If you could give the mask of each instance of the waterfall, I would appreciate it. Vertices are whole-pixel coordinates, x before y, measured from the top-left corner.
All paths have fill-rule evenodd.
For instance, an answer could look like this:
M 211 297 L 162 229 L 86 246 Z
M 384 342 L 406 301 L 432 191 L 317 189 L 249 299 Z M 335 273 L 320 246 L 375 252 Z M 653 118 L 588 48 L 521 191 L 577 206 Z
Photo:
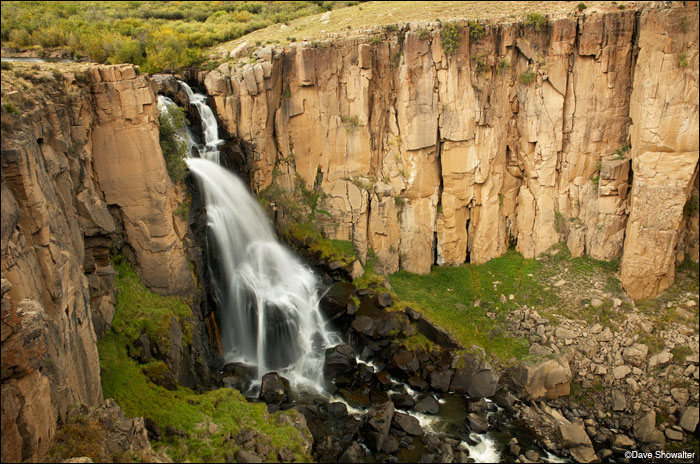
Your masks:
M 276 370 L 295 384 L 322 391 L 323 379 L 322 371 L 325 349 L 342 342 L 340 337 L 328 329 L 319 309 L 320 284 L 316 276 L 302 262 L 277 240 L 267 217 L 259 204 L 239 178 L 219 165 L 219 144 L 217 122 L 203 95 L 193 93 L 187 84 L 181 82 L 194 106 L 198 109 L 202 122 L 205 144 L 196 148 L 200 158 L 191 157 L 186 160 L 190 170 L 198 180 L 203 195 L 207 213 L 207 243 L 212 264 L 210 269 L 221 316 L 220 331 L 225 360 L 256 365 L 258 381 L 267 371 Z M 174 103 L 163 97 L 163 108 Z
M 198 93 L 194 93 L 188 84 L 182 81 L 178 81 L 185 90 L 188 97 L 188 101 L 196 108 L 200 116 L 205 145 L 199 151 L 201 158 L 207 159 L 219 164 L 220 160 L 219 147 L 223 142 L 218 136 L 218 125 L 214 113 L 208 105 L 206 96 Z

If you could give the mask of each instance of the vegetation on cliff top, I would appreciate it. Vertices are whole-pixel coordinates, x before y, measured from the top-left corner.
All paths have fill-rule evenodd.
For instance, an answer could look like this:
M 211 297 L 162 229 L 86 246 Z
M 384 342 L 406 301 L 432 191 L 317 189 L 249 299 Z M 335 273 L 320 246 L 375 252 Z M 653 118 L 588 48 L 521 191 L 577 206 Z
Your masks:
M 288 448 L 298 462 L 309 462 L 310 457 L 304 450 L 304 444 L 310 441 L 281 415 L 294 416 L 296 411 L 268 414 L 265 404 L 253 404 L 246 401 L 238 391 L 226 388 L 200 394 L 178 385 L 173 391 L 150 382 L 140 364 L 129 356 L 129 344 L 142 332 L 159 337 L 164 334 L 164 323 L 174 318 L 187 321 L 192 312 L 179 297 L 163 296 L 152 293 L 142 284 L 129 264 L 122 260 L 115 264 L 117 271 L 117 301 L 113 329 L 98 344 L 100 358 L 102 386 L 105 398 L 114 398 L 129 417 L 148 417 L 164 432 L 168 426 L 186 432 L 185 436 L 175 436 L 164 434 L 162 439 L 151 442 L 155 449 L 164 451 L 176 462 L 229 462 L 239 447 L 235 438 L 239 432 L 249 429 L 257 432 L 259 441 L 266 441 L 274 449 Z M 189 330 L 187 324 L 183 324 L 183 332 Z
M 21 1 L 17 2 L 2 2 L 2 46 L 23 49 L 36 47 L 40 50 L 58 48 L 68 50 L 75 56 L 85 56 L 100 63 L 130 63 L 141 65 L 146 72 L 174 70 L 199 64 L 205 48 L 240 37 L 248 33 L 274 24 L 285 23 L 301 17 L 357 3 L 340 1 L 285 1 L 263 2 L 259 1 L 175 2 L 140 1 L 96 2 L 81 1 L 61 2 L 42 2 Z

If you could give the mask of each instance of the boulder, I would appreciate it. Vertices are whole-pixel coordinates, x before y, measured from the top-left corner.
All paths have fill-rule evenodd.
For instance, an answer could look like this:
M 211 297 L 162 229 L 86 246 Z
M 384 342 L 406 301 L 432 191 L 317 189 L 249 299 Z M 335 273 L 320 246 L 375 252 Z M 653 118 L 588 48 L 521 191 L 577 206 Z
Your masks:
M 696 406 L 691 406 L 684 409 L 681 415 L 680 420 L 680 426 L 686 431 L 690 433 L 694 433 L 696 429 L 698 424 L 699 412 L 699 408 Z
M 641 367 L 644 363 L 647 357 L 648 351 L 648 347 L 643 344 L 636 343 L 624 349 L 622 356 L 624 361 L 632 365 L 637 367 Z
M 354 440 L 351 445 L 344 451 L 340 458 L 338 462 L 343 463 L 363 463 L 365 458 L 365 452 L 361 445 Z
M 506 373 L 506 382 L 512 389 L 515 392 L 525 399 L 532 400 L 539 398 L 553 399 L 570 394 L 570 382 L 572 378 L 572 374 L 568 363 L 565 358 L 559 357 L 534 364 L 521 363 L 508 369 Z
M 583 426 L 579 424 L 570 424 L 560 423 L 558 427 L 558 434 L 563 447 L 568 449 L 572 457 L 576 462 L 583 463 L 594 462 L 597 458 L 593 446 Z
M 430 373 L 430 385 L 433 389 L 441 391 L 444 393 L 448 392 L 450 387 L 450 382 L 452 378 L 454 370 L 449 369 L 447 370 L 437 370 Z
M 663 433 L 656 429 L 656 414 L 654 411 L 650 411 L 637 420 L 633 427 L 633 432 L 636 439 L 642 443 L 651 444 L 663 444 L 665 441 Z
M 357 365 L 356 356 L 351 346 L 346 344 L 341 344 L 326 350 L 324 365 L 324 374 L 327 378 L 332 379 L 336 378 L 340 374 L 346 376 L 350 375 L 357 370 Z
M 366 444 L 374 451 L 380 451 L 388 435 L 391 425 L 394 413 L 394 405 L 391 401 L 387 401 L 386 403 L 370 408 L 367 414 L 367 427 L 368 431 L 366 435 Z
M 427 395 L 418 400 L 414 408 L 416 412 L 431 414 L 437 414 L 440 409 L 438 401 L 431 395 Z
M 488 430 L 488 422 L 485 415 L 481 414 L 474 413 L 470 413 L 467 417 L 467 424 L 470 430 L 476 433 L 486 433 Z
M 290 385 L 288 381 L 275 372 L 269 372 L 262 377 L 261 388 L 259 396 L 265 403 L 278 405 L 281 404 L 287 400 L 290 390 Z
M 419 421 L 415 417 L 399 412 L 395 412 L 392 421 L 392 425 L 397 428 L 410 435 L 417 436 L 422 436 L 424 433 L 420 425 Z
M 265 462 L 260 457 L 253 453 L 245 450 L 239 449 L 235 454 L 235 458 L 237 463 L 260 463 Z
M 384 293 L 380 293 L 377 297 L 377 305 L 383 308 L 389 307 L 393 305 L 393 301 L 391 295 L 387 292 L 382 292 Z

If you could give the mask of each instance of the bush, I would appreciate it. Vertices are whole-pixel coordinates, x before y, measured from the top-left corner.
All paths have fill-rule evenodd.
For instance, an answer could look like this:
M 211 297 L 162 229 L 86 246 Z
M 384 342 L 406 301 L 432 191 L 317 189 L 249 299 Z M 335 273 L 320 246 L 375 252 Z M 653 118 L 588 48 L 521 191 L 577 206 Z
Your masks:
M 478 21 L 473 21 L 469 20 L 468 23 L 470 31 L 470 38 L 476 42 L 480 40 L 485 34 L 485 27 Z
M 678 65 L 680 68 L 684 68 L 688 66 L 687 54 L 686 52 L 682 52 L 679 54 L 679 58 Z
M 582 2 L 577 5 L 577 8 L 580 13 L 588 7 Z
M 10 62 L 6 61 L 1 61 L 0 68 L 0 69 L 5 70 L 11 70 L 12 68 L 12 66 Z
M 461 40 L 461 33 L 459 25 L 456 23 L 448 23 L 443 26 L 441 33 L 442 44 L 443 48 L 448 55 L 454 54 L 459 47 Z
M 524 72 L 519 75 L 519 80 L 521 83 L 529 85 L 530 84 L 535 81 L 535 75 L 534 71 L 529 70 L 531 71 Z
M 528 26 L 533 25 L 536 31 L 538 32 L 542 30 L 547 27 L 548 23 L 547 19 L 544 15 L 537 13 L 528 13 L 523 25 Z
M 506 58 L 504 57 L 499 60 L 496 71 L 498 75 L 502 74 L 506 70 L 510 69 L 511 65 L 510 61 Z
M 418 36 L 420 40 L 426 40 L 430 38 L 430 31 L 426 29 L 420 29 L 419 33 L 418 31 Z
M 19 112 L 12 102 L 8 102 L 3 105 L 6 112 L 16 115 L 20 113 Z

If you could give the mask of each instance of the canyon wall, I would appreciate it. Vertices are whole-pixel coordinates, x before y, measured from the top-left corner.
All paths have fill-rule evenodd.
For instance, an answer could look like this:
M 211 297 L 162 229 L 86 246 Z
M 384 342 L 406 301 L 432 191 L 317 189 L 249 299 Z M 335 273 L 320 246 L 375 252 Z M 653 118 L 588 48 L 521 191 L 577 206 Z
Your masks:
M 64 420 L 71 404 L 98 405 L 103 401 L 96 339 L 109 328 L 115 309 L 115 271 L 110 262 L 110 251 L 120 249 L 133 259 L 141 277 L 155 292 L 189 294 L 194 288 L 182 241 L 188 225 L 173 214 L 179 199 L 166 171 L 158 139 L 158 115 L 153 83 L 130 65 L 93 67 L 75 64 L 52 74 L 49 68 L 32 68 L 24 73 L 3 71 L 2 185 L 2 461 L 41 461 L 47 454 L 58 422 Z
M 457 39 L 445 42 L 440 31 L 448 26 L 438 23 L 414 23 L 282 48 L 264 47 L 252 53 L 254 58 L 222 63 L 216 70 L 198 73 L 227 134 L 252 144 L 252 186 L 260 193 L 272 184 L 293 192 L 301 183 L 320 194 L 320 207 L 333 218 L 323 224 L 329 238 L 351 240 L 364 261 L 370 248 L 377 254 L 377 271 L 389 274 L 399 269 L 426 274 L 434 264 L 482 263 L 503 254 L 512 245 L 529 259 L 564 240 L 575 257 L 585 253 L 599 260 L 622 259 L 622 283 L 633 298 L 648 297 L 672 284 L 674 263 L 686 253 L 697 262 L 697 213 L 683 215 L 694 188 L 697 199 L 698 131 L 698 8 L 695 2 L 684 5 L 645 4 L 637 10 L 613 8 L 550 19 L 545 27 L 520 22 L 485 25 L 483 33 L 458 20 Z

